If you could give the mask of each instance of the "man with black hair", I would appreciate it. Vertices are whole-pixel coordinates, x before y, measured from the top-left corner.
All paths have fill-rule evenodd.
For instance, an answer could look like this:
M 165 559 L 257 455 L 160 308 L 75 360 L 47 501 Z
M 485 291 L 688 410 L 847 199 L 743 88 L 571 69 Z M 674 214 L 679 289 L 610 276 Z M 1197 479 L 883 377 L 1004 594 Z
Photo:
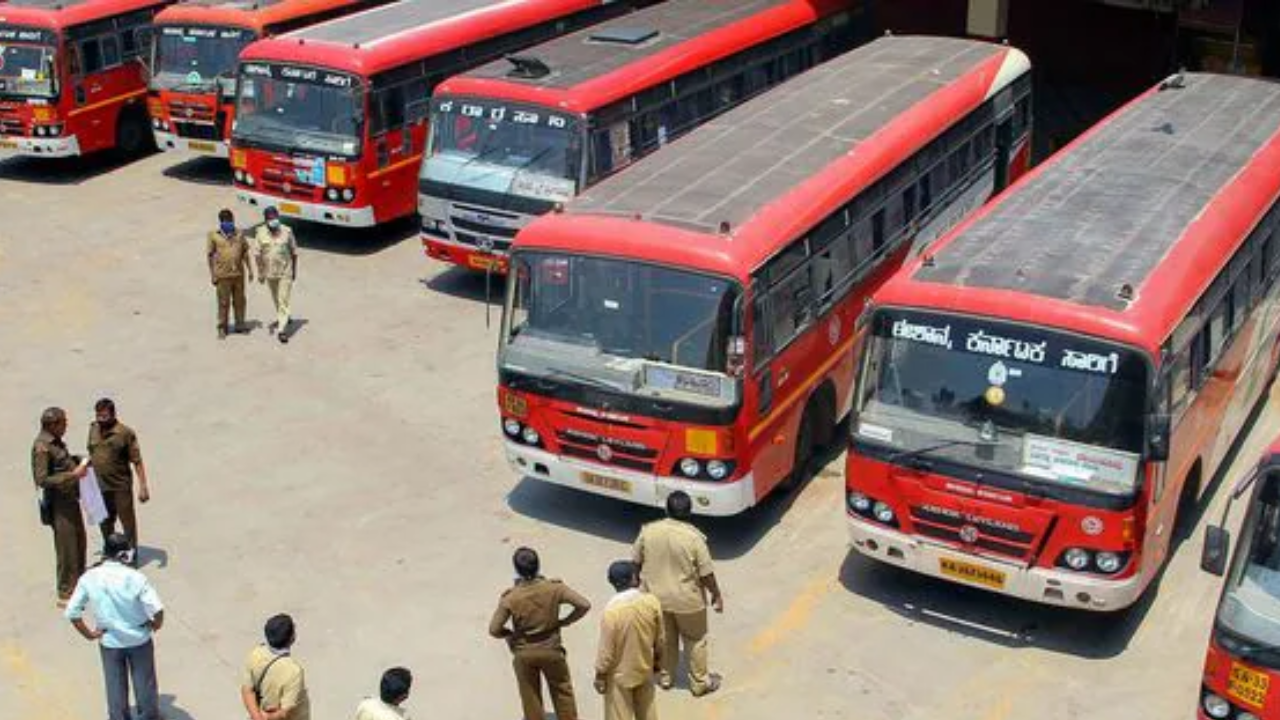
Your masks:
M 533 549 L 521 547 L 513 554 L 513 564 L 517 576 L 513 587 L 503 592 L 490 623 L 489 632 L 492 637 L 506 640 L 513 654 L 513 665 L 525 720 L 545 720 L 545 710 L 542 695 L 542 681 L 545 677 L 557 720 L 578 720 L 578 713 L 565 651 L 562 644 L 560 630 L 580 620 L 590 609 L 589 601 L 559 580 L 543 578 L 540 574 L 540 559 Z M 570 613 L 562 619 L 560 610 L 566 605 L 571 607 Z
M 657 720 L 653 682 L 653 674 L 661 662 L 665 641 L 661 606 L 657 598 L 640 590 L 639 568 L 632 561 L 620 560 L 611 564 L 608 571 L 608 580 L 617 593 L 607 604 L 603 614 L 595 672 L 594 688 L 605 697 L 605 720 Z
M 115 403 L 109 398 L 101 398 L 95 405 L 96 421 L 90 425 L 87 443 L 90 460 L 101 490 L 108 516 L 99 526 L 104 540 L 115 531 L 118 519 L 135 553 L 130 562 L 136 566 L 138 542 L 137 522 L 134 504 L 134 472 L 138 479 L 138 501 L 145 504 L 150 498 L 148 481 L 136 435 L 132 429 L 118 421 Z
M 633 560 L 640 567 L 644 588 L 658 598 L 662 606 L 666 644 L 659 673 L 659 684 L 664 690 L 673 687 L 681 641 L 688 656 L 689 686 L 693 696 L 702 696 L 720 689 L 721 676 L 708 672 L 708 628 L 707 595 L 716 613 L 723 612 L 723 598 L 716 578 L 705 535 L 692 524 L 692 500 L 684 491 L 674 491 L 666 500 L 667 518 L 644 525 L 633 547 Z
M 366 698 L 357 708 L 355 720 L 404 720 L 408 717 L 400 705 L 408 699 L 412 682 L 412 675 L 408 669 L 401 667 L 395 667 L 385 671 L 381 677 L 379 698 Z
M 257 646 L 249 653 L 241 678 L 241 691 L 242 701 L 252 720 L 310 720 L 309 698 L 303 668 L 291 655 L 291 649 L 296 641 L 296 629 L 292 618 L 286 614 L 278 614 L 267 620 L 264 629 L 266 644 Z
M 33 480 L 48 508 L 49 520 L 53 534 L 56 563 L 56 588 L 59 607 L 65 607 L 86 567 L 87 540 L 85 525 L 80 506 L 79 480 L 87 474 L 88 460 L 76 457 L 69 452 L 63 439 L 67 428 L 67 415 L 61 407 L 48 407 L 41 415 L 41 429 L 33 443 L 31 458 Z
M 253 272 L 250 261 L 250 248 L 244 236 L 236 227 L 233 213 L 227 208 L 218 213 L 219 225 L 218 229 L 209 233 L 207 239 L 206 252 L 211 281 L 216 290 L 218 313 L 218 337 L 224 339 L 228 332 L 240 333 L 245 331 L 245 315 L 246 309 L 245 286 L 246 274 L 249 281 L 253 281 Z M 235 327 L 228 327 L 228 314 L 233 304 L 234 308 Z

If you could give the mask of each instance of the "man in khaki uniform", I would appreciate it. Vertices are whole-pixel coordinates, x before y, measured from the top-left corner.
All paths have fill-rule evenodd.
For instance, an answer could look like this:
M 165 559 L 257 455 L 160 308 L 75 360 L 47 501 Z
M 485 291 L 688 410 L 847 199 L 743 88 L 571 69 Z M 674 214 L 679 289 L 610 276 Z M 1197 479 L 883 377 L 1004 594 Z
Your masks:
M 88 462 L 71 455 L 62 439 L 67 429 L 67 417 L 63 408 L 51 407 L 42 412 L 41 430 L 33 442 L 32 453 L 32 472 L 35 485 L 44 493 L 51 510 L 56 562 L 56 586 L 59 607 L 65 607 L 86 567 L 86 531 L 79 504 L 79 481 L 87 474 Z
M 605 720 L 657 720 L 653 675 L 655 669 L 661 661 L 665 642 L 661 606 L 657 598 L 639 589 L 640 582 L 638 569 L 634 563 L 625 560 L 611 563 L 608 573 L 609 582 L 618 593 L 608 602 L 603 613 L 598 653 L 596 662 L 594 688 L 605 697 Z
M 540 561 L 536 551 L 522 546 L 512 555 L 517 578 L 515 585 L 503 593 L 490 622 L 489 632 L 492 637 L 506 640 L 513 654 L 513 665 L 525 720 L 545 720 L 541 682 L 545 678 L 558 720 L 578 720 L 577 708 L 565 651 L 562 644 L 560 630 L 578 621 L 588 613 L 591 603 L 559 580 L 548 580 L 539 575 Z M 561 619 L 561 608 L 566 605 L 572 608 L 568 616 Z
M 665 689 L 671 689 L 679 657 L 679 646 L 682 640 L 688 659 L 690 692 L 696 697 L 717 691 L 721 683 L 721 677 L 708 671 L 708 633 L 707 594 L 716 613 L 723 612 L 723 600 L 716 578 L 705 535 L 689 522 L 692 516 L 692 501 L 686 493 L 676 490 L 666 500 L 667 518 L 644 525 L 633 547 L 633 560 L 640 567 L 644 588 L 656 596 L 662 605 L 666 643 L 659 675 L 659 684 Z
M 136 469 L 138 484 L 138 501 L 148 503 L 150 496 L 147 477 L 136 435 L 132 429 L 117 420 L 115 404 L 110 398 L 102 398 L 95 405 L 96 421 L 90 425 L 87 444 L 90 459 L 101 490 L 108 516 L 99 526 L 104 540 L 115 532 L 117 518 L 122 525 L 134 554 L 129 563 L 137 566 L 138 535 L 133 493 L 133 474 Z
M 260 282 L 264 282 L 268 285 L 276 312 L 276 319 L 268 329 L 274 332 L 281 343 L 287 343 L 289 338 L 287 331 L 289 326 L 291 294 L 297 273 L 297 244 L 292 230 L 281 222 L 276 207 L 268 207 L 264 212 L 264 224 L 258 228 L 254 243 Z
M 310 706 L 303 668 L 289 653 L 296 639 L 296 631 L 292 618 L 284 613 L 269 618 L 264 629 L 266 644 L 257 646 L 250 652 L 241 676 L 241 691 L 242 701 L 252 720 L 310 720 Z
M 229 330 L 228 323 L 228 310 L 233 303 L 236 323 L 230 331 L 238 333 L 245 331 L 244 318 L 246 310 L 245 287 L 245 278 L 252 282 L 253 274 L 249 259 L 249 246 L 242 233 L 236 229 L 232 212 L 226 208 L 219 212 L 219 229 L 209 233 L 206 251 L 211 280 L 216 289 L 218 309 L 218 337 L 224 338 Z

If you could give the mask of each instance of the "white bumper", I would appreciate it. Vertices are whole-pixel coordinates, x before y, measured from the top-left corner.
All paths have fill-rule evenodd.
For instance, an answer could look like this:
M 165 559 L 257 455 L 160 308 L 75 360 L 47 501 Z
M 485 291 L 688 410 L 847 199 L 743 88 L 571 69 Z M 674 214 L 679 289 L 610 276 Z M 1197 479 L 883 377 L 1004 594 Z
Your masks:
M 268 207 L 276 207 L 282 216 L 326 224 L 350 227 L 371 227 L 377 224 L 372 206 L 358 207 L 333 206 L 285 199 L 236 187 L 237 198 L 241 203 L 261 209 Z
M 1091 576 L 1044 568 L 1025 566 L 961 552 L 872 523 L 859 517 L 847 516 L 852 546 L 862 555 L 926 575 L 973 586 L 1035 602 L 1092 611 L 1117 611 L 1134 603 L 1141 595 L 1145 587 L 1143 574 L 1119 580 L 1106 580 Z M 941 570 L 943 559 L 982 570 L 988 582 L 958 578 Z M 1004 580 L 1001 587 L 994 586 L 989 579 L 999 574 Z
M 157 147 L 163 151 L 185 152 L 200 155 L 223 158 L 229 158 L 229 147 L 227 142 L 218 141 L 193 140 L 181 137 L 173 133 L 156 130 L 152 130 Z
M 533 448 L 504 439 L 507 460 L 518 474 L 537 480 L 651 507 L 664 507 L 667 495 L 677 490 L 684 490 L 693 500 L 695 514 L 710 516 L 729 516 L 741 513 L 755 504 L 754 480 L 750 473 L 735 482 L 722 484 L 651 475 L 554 455 L 544 450 Z M 613 488 L 586 482 L 588 477 L 613 481 Z
M 44 157 L 68 157 L 81 155 L 77 138 L 72 136 L 52 138 L 0 136 L 0 150 L 10 150 L 25 154 Z

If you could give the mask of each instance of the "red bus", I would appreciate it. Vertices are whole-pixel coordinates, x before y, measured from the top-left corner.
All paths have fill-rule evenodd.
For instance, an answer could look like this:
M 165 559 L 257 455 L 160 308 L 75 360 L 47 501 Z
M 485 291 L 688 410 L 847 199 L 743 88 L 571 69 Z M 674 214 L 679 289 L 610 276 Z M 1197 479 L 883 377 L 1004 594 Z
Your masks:
M 70 157 L 114 148 L 131 155 L 145 150 L 151 141 L 145 107 L 146 77 L 144 54 L 150 41 L 149 28 L 154 15 L 172 0 L 16 0 L 0 6 L 0 148 L 43 157 Z
M 505 254 L 518 230 L 531 219 L 735 105 L 853 46 L 867 11 L 845 0 L 673 0 L 544 44 L 446 81 L 434 92 L 430 144 L 422 165 L 419 202 L 424 244 L 428 256 L 472 269 L 505 268 Z
M 1241 542 L 1234 552 L 1216 613 L 1205 663 L 1197 720 L 1269 720 L 1280 716 L 1280 596 L 1280 440 L 1275 441 L 1254 471 L 1237 485 L 1232 494 L 1233 502 L 1251 491 L 1240 534 Z M 1202 568 L 1221 577 L 1227 570 L 1230 536 L 1224 527 L 1230 504 L 1223 511 L 1221 524 L 1207 528 Z
M 250 4 L 237 0 L 189 0 L 162 10 L 156 17 L 151 62 L 149 111 L 157 147 L 166 151 L 183 151 L 228 158 L 231 127 L 234 118 L 235 70 L 240 52 L 254 40 L 283 33 L 381 4 L 384 0 L 262 0 Z
M 883 286 L 869 315 L 847 470 L 847 511 L 853 548 L 868 557 L 917 572 L 1042 603 L 1109 612 L 1131 605 L 1159 573 L 1175 535 L 1184 535 L 1194 505 L 1275 370 L 1277 329 L 1276 197 L 1280 192 L 1280 86 L 1257 80 L 1199 74 L 1175 76 L 1136 99 L 1059 153 Z
M 498 398 L 506 455 L 514 470 L 533 479 L 656 507 L 676 488 L 688 492 L 702 515 L 732 515 L 753 506 L 780 484 L 797 485 L 807 477 L 815 447 L 829 443 L 851 403 L 854 323 L 866 295 L 903 261 L 913 243 L 925 243 L 978 207 L 1019 165 L 1017 149 L 1027 142 L 1031 68 L 1024 54 L 1006 46 L 949 38 L 885 37 L 809 70 L 698 128 L 521 230 L 514 243 L 498 360 Z
M 632 3 L 601 0 L 404 0 L 369 11 L 251 44 L 241 55 L 231 161 L 238 200 L 253 206 L 275 205 L 281 214 L 314 222 L 350 226 L 373 226 L 415 213 L 418 169 L 426 139 L 430 94 L 437 84 L 453 74 L 624 12 Z

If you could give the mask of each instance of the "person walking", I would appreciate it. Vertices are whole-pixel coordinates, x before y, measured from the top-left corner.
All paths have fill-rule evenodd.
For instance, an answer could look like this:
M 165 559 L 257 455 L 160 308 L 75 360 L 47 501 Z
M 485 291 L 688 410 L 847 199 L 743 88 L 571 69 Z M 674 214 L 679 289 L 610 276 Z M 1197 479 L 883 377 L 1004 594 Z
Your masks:
M 540 574 L 540 560 L 535 550 L 522 546 L 513 554 L 513 563 L 517 578 L 513 587 L 503 592 L 490 623 L 489 632 L 492 637 L 506 640 L 513 656 L 512 662 L 525 720 L 546 720 L 541 681 L 545 679 L 558 720 L 578 720 L 578 713 L 565 650 L 562 643 L 560 630 L 582 619 L 591 610 L 589 601 L 559 580 L 543 578 Z M 570 614 L 562 618 L 561 610 L 566 605 L 571 608 Z
M 378 698 L 367 698 L 358 705 L 354 720 L 405 720 L 408 716 L 400 706 L 408 699 L 412 683 L 412 675 L 408 669 L 401 667 L 395 667 L 384 671 L 381 680 Z
M 236 228 L 233 214 L 228 208 L 218 212 L 219 228 L 209 233 L 206 252 L 211 281 L 216 289 L 218 312 L 218 338 L 225 338 L 228 332 L 242 333 L 247 331 L 245 324 L 246 301 L 245 294 L 245 279 L 253 281 L 253 273 L 249 258 L 249 246 L 242 233 Z M 234 305 L 235 327 L 228 327 L 228 310 Z
M 241 677 L 241 699 L 252 720 L 310 720 L 310 705 L 303 667 L 291 656 L 291 649 L 296 641 L 296 631 L 293 619 L 288 614 L 278 614 L 268 619 L 264 627 L 265 644 L 256 646 L 248 655 Z
M 633 560 L 640 567 L 643 586 L 657 597 L 662 606 L 666 644 L 659 672 L 659 684 L 664 690 L 672 688 L 682 642 L 688 657 L 689 687 L 693 696 L 702 696 L 716 691 L 721 685 L 721 676 L 708 672 L 708 628 L 707 595 L 716 613 L 723 613 L 723 598 L 716 578 L 705 535 L 691 524 L 692 504 L 690 496 L 682 491 L 674 491 L 666 500 L 666 519 L 645 524 L 633 546 Z
M 89 461 L 72 455 L 68 450 L 63 440 L 67 427 L 67 417 L 63 408 L 51 407 L 43 411 L 41 417 L 41 430 L 33 442 L 32 453 L 32 474 L 35 485 L 43 494 L 43 503 L 47 506 L 53 535 L 56 560 L 56 588 L 59 607 L 65 607 L 86 567 L 86 530 L 79 503 L 79 481 L 86 475 Z
M 90 426 L 87 443 L 90 461 L 98 481 L 108 516 L 99 526 L 104 540 L 115 531 L 118 520 L 135 553 L 129 564 L 137 565 L 138 534 L 134 498 L 134 473 L 138 482 L 138 502 L 148 503 L 150 496 L 148 480 L 135 431 L 118 421 L 115 404 L 110 398 L 101 398 L 95 405 L 96 420 Z
M 605 720 L 657 720 L 653 674 L 661 662 L 665 643 L 661 604 L 657 598 L 640 590 L 639 570 L 633 562 L 624 560 L 611 563 L 608 572 L 608 580 L 617 593 L 608 603 L 603 613 L 595 673 L 594 688 L 605 698 Z
M 277 208 L 273 206 L 264 210 L 264 224 L 257 229 L 254 246 L 257 261 L 259 282 L 265 282 L 269 288 L 276 312 L 276 318 L 269 328 L 282 344 L 289 341 L 290 306 L 292 289 L 297 277 L 297 245 L 293 231 L 280 220 Z
M 158 594 L 145 576 L 128 565 L 133 549 L 126 536 L 116 533 L 108 536 L 103 547 L 103 560 L 80 578 L 64 615 L 86 640 L 98 642 L 102 663 L 109 720 L 161 720 L 153 637 L 164 623 L 164 609 Z M 83 620 L 85 609 L 91 604 L 97 627 L 92 628 Z M 129 700 L 130 682 L 137 707 L 137 714 L 130 713 Z

